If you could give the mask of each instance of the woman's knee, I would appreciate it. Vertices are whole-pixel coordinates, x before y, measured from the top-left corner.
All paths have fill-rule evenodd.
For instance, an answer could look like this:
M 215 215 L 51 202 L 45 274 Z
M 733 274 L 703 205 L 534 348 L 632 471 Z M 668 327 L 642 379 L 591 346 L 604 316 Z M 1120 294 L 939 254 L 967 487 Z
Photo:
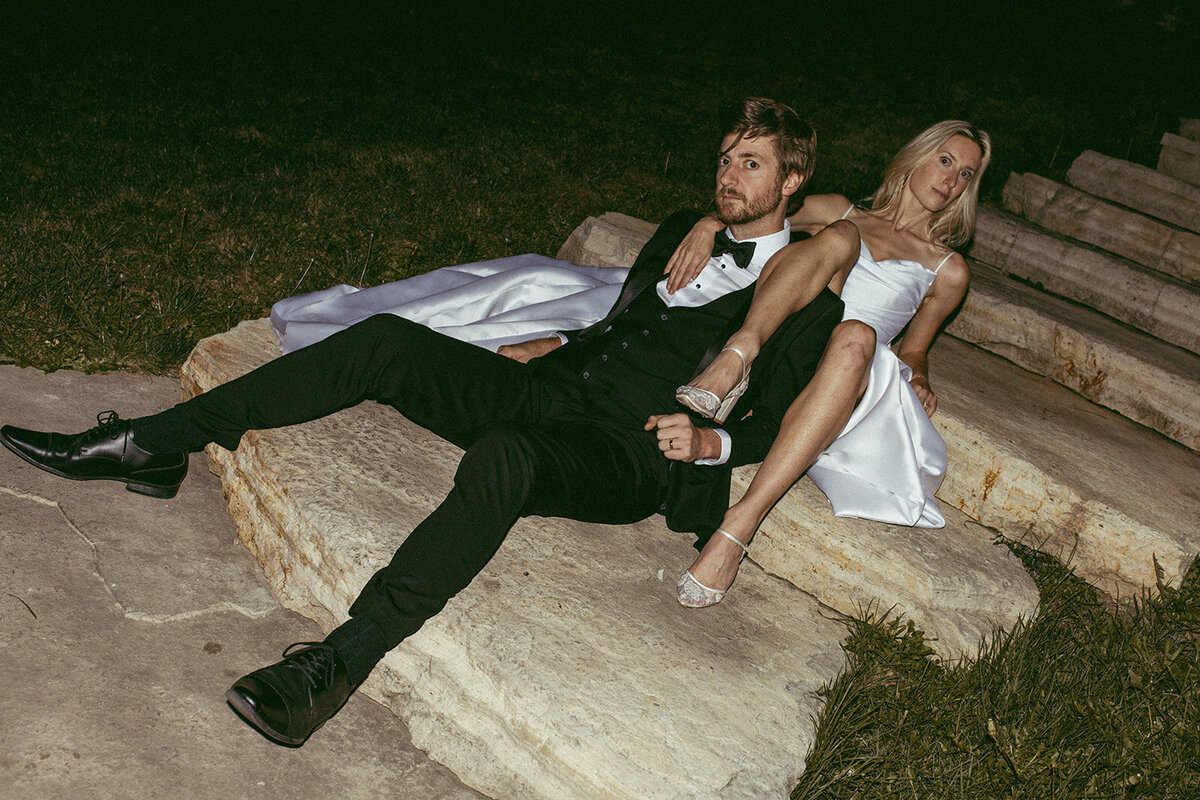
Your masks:
M 837 325 L 831 335 L 827 351 L 837 359 L 848 366 L 868 364 L 873 357 L 876 343 L 876 335 L 873 328 L 859 320 L 844 320 Z

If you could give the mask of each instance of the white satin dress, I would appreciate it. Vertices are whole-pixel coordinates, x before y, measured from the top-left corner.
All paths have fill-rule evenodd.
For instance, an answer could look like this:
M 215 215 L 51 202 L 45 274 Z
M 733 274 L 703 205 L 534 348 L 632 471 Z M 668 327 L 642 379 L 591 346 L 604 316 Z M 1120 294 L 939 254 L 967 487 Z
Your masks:
M 865 394 L 834 443 L 820 455 L 807 474 L 830 500 L 836 516 L 858 517 L 911 526 L 937 528 L 946 524 L 933 496 L 941 484 L 947 465 L 947 449 L 910 385 L 911 369 L 896 356 L 889 346 L 912 318 L 937 274 L 916 261 L 892 258 L 876 263 L 865 242 L 843 288 L 844 318 L 863 321 L 876 331 L 877 342 Z
M 493 351 L 501 345 L 582 328 L 600 319 L 616 301 L 628 269 L 583 267 L 543 256 L 530 254 L 445 268 L 397 282 L 364 289 L 343 285 L 282 300 L 271 309 L 271 323 L 284 353 L 312 343 L 377 313 L 393 313 Z M 875 328 L 878 341 L 866 393 L 837 440 L 819 458 L 807 473 L 830 499 L 835 514 L 924 527 L 941 527 L 945 523 L 933 498 L 946 469 L 946 449 L 907 381 L 912 372 L 886 347 L 912 317 L 936 275 L 915 261 L 892 260 L 876 263 L 864 244 L 843 290 L 846 319 L 860 319 Z

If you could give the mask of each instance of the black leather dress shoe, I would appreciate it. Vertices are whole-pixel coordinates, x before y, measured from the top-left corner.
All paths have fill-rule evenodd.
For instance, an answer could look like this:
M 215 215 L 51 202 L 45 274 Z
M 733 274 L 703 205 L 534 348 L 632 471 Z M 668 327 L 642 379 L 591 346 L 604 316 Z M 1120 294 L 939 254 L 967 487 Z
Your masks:
M 315 731 L 339 711 L 358 686 L 349 682 L 346 669 L 340 656 L 331 645 L 321 642 L 303 642 L 292 645 L 284 651 L 284 660 L 241 677 L 226 693 L 226 699 L 237 714 L 266 737 L 280 744 L 299 747 Z
M 128 420 L 121 420 L 115 412 L 109 411 L 97 415 L 98 426 L 74 435 L 27 430 L 6 425 L 0 429 L 0 439 L 7 448 L 29 463 L 55 475 L 76 480 L 113 480 L 126 482 L 126 490 L 163 499 L 173 498 L 188 470 L 188 454 L 182 451 L 163 454 L 151 453 L 137 446 Z

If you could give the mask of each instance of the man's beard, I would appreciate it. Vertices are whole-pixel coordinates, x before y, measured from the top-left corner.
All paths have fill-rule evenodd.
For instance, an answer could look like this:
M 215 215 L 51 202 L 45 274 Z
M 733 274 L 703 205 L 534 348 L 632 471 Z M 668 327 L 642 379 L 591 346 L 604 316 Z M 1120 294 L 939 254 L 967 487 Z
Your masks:
M 718 218 L 727 225 L 742 225 L 757 221 L 775 210 L 782 198 L 782 177 L 778 177 L 770 191 L 754 199 L 749 199 L 740 194 L 727 205 L 722 204 L 722 196 L 727 190 L 719 189 L 715 192 L 714 197 L 718 212 Z

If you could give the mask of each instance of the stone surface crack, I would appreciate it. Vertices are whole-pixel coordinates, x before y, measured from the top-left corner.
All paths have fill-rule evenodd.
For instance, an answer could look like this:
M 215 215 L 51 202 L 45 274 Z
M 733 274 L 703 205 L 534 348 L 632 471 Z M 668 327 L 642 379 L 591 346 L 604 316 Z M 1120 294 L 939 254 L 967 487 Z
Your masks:
M 117 598 L 112 589 L 101 573 L 96 545 L 73 521 L 59 502 L 51 499 L 19 490 L 10 486 L 0 486 L 0 492 L 18 499 L 35 503 L 55 509 L 69 528 L 88 545 L 91 555 L 92 573 L 101 584 L 116 608 L 130 621 L 160 624 L 183 621 L 206 615 L 232 612 L 251 619 L 261 619 L 270 614 L 274 608 L 256 611 L 234 602 L 226 601 L 217 602 L 206 607 L 173 614 L 159 614 L 128 610 L 124 606 Z
M 276 609 L 268 609 L 261 611 L 253 611 L 235 603 L 227 601 L 222 601 L 204 608 L 175 614 L 154 614 L 132 611 L 125 613 L 125 617 L 133 621 L 159 624 L 190 620 L 197 617 L 212 614 L 231 612 L 236 613 L 251 619 L 262 619 Z
M 100 572 L 97 549 L 94 543 L 71 519 L 61 504 L 57 501 L 19 490 L 9 486 L 2 486 L 0 491 L 17 499 L 29 501 L 53 508 L 58 512 L 67 526 L 80 538 L 86 543 L 91 553 L 92 573 L 100 582 L 113 604 L 122 614 L 126 614 L 125 608 L 115 595 L 108 583 Z

